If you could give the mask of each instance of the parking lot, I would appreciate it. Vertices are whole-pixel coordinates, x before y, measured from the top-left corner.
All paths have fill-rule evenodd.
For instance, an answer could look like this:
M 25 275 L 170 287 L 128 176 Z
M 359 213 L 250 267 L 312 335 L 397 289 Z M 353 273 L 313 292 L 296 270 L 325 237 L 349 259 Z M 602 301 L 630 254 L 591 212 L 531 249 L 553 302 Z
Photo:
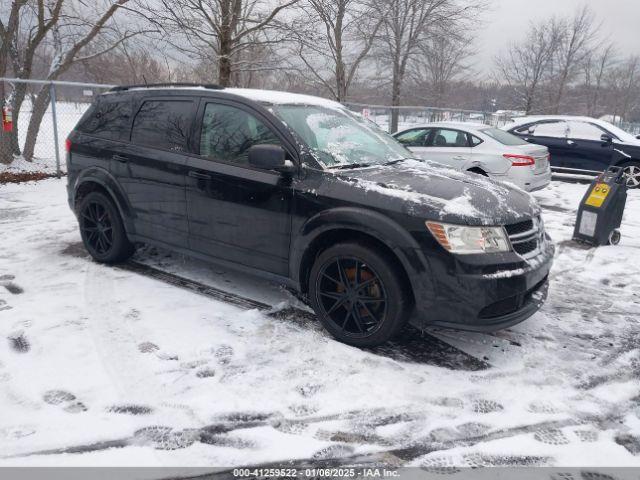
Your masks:
M 83 250 L 75 219 L 66 203 L 65 179 L 3 186 L 0 192 L 0 336 L 5 340 L 0 349 L 0 465 L 260 465 L 286 460 L 360 464 L 417 465 L 436 471 L 442 467 L 498 465 L 640 466 L 640 231 L 640 192 L 630 191 L 619 247 L 587 248 L 571 241 L 577 207 L 587 185 L 554 181 L 550 187 L 534 194 L 542 207 L 545 224 L 557 247 L 548 301 L 540 311 L 524 323 L 493 335 L 434 330 L 423 336 L 413 331 L 388 346 L 365 352 L 333 341 L 317 324 L 308 309 L 280 287 L 158 249 L 142 248 L 129 267 L 117 268 L 95 264 Z

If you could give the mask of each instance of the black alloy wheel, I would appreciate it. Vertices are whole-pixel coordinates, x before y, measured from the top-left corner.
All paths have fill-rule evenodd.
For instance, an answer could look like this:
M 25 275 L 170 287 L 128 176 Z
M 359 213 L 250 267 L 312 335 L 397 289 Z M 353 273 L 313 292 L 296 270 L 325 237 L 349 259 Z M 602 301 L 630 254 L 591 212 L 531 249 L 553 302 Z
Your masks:
M 370 335 L 381 326 L 386 314 L 388 298 L 381 280 L 372 268 L 359 259 L 352 257 L 339 257 L 322 266 L 318 280 L 317 290 L 321 306 L 325 314 L 344 335 L 363 338 Z
M 94 251 L 100 255 L 104 255 L 108 253 L 113 246 L 113 227 L 112 220 L 106 208 L 101 203 L 95 202 L 89 202 L 81 213 L 82 217 L 82 224 L 81 228 L 87 243 Z
M 372 246 L 353 243 L 342 243 L 331 247 L 320 254 L 312 267 L 309 279 L 309 292 L 312 305 L 324 327 L 338 340 L 348 344 L 360 347 L 374 346 L 388 341 L 400 331 L 406 323 L 411 302 L 410 289 L 397 263 Z
M 134 245 L 128 240 L 124 226 L 118 210 L 113 201 L 103 193 L 95 191 L 88 194 L 79 201 L 77 212 L 81 236 L 86 249 L 96 261 L 103 263 L 116 263 L 124 261 L 134 253 Z

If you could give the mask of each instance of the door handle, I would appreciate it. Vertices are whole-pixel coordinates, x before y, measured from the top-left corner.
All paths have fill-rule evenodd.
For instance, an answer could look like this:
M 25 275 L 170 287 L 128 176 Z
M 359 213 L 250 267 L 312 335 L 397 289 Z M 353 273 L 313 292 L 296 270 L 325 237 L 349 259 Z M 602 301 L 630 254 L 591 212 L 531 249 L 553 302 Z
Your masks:
M 128 162 L 128 157 L 117 154 L 112 155 L 112 159 L 122 163 L 124 163 Z
M 571 140 L 567 140 L 567 144 L 572 145 L 570 146 L 575 146 L 576 144 L 575 142 Z
M 206 174 L 195 171 L 188 171 L 188 176 L 196 179 L 209 180 L 212 178 L 211 175 Z

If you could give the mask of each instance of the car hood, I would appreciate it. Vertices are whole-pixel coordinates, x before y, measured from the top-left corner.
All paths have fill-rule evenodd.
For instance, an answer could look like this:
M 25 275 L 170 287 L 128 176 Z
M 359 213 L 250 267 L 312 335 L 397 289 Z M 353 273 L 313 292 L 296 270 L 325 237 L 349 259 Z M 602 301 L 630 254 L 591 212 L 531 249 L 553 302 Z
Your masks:
M 394 165 L 335 171 L 335 181 L 349 183 L 356 192 L 361 192 L 365 197 L 362 203 L 387 209 L 400 206 L 401 210 L 412 215 L 418 215 L 426 219 L 458 224 L 477 225 L 505 225 L 528 219 L 540 213 L 540 209 L 533 197 L 516 186 L 497 182 L 477 174 L 462 172 L 432 162 L 410 159 Z

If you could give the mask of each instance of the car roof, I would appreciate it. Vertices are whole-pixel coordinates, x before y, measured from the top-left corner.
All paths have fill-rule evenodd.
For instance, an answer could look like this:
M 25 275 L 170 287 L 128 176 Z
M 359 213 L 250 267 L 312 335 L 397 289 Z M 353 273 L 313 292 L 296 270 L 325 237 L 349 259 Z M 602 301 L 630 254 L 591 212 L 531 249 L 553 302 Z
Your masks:
M 184 92 L 192 91 L 198 94 L 207 93 L 211 93 L 217 96 L 237 96 L 263 104 L 276 105 L 310 105 L 336 109 L 336 108 L 345 109 L 343 105 L 338 102 L 324 98 L 310 95 L 293 93 L 282 91 L 255 89 L 239 88 L 225 88 L 212 85 L 206 85 L 165 84 L 161 85 L 140 85 L 117 87 L 104 94 L 121 94 L 129 92 L 178 91 Z
M 592 123 L 596 124 L 600 124 L 602 121 L 598 119 L 590 117 L 584 116 L 558 115 L 534 115 L 530 116 L 516 117 L 511 120 L 513 121 L 506 124 L 510 127 L 524 125 L 535 122 L 540 121 L 551 121 L 555 120 L 564 121 L 579 121 Z

